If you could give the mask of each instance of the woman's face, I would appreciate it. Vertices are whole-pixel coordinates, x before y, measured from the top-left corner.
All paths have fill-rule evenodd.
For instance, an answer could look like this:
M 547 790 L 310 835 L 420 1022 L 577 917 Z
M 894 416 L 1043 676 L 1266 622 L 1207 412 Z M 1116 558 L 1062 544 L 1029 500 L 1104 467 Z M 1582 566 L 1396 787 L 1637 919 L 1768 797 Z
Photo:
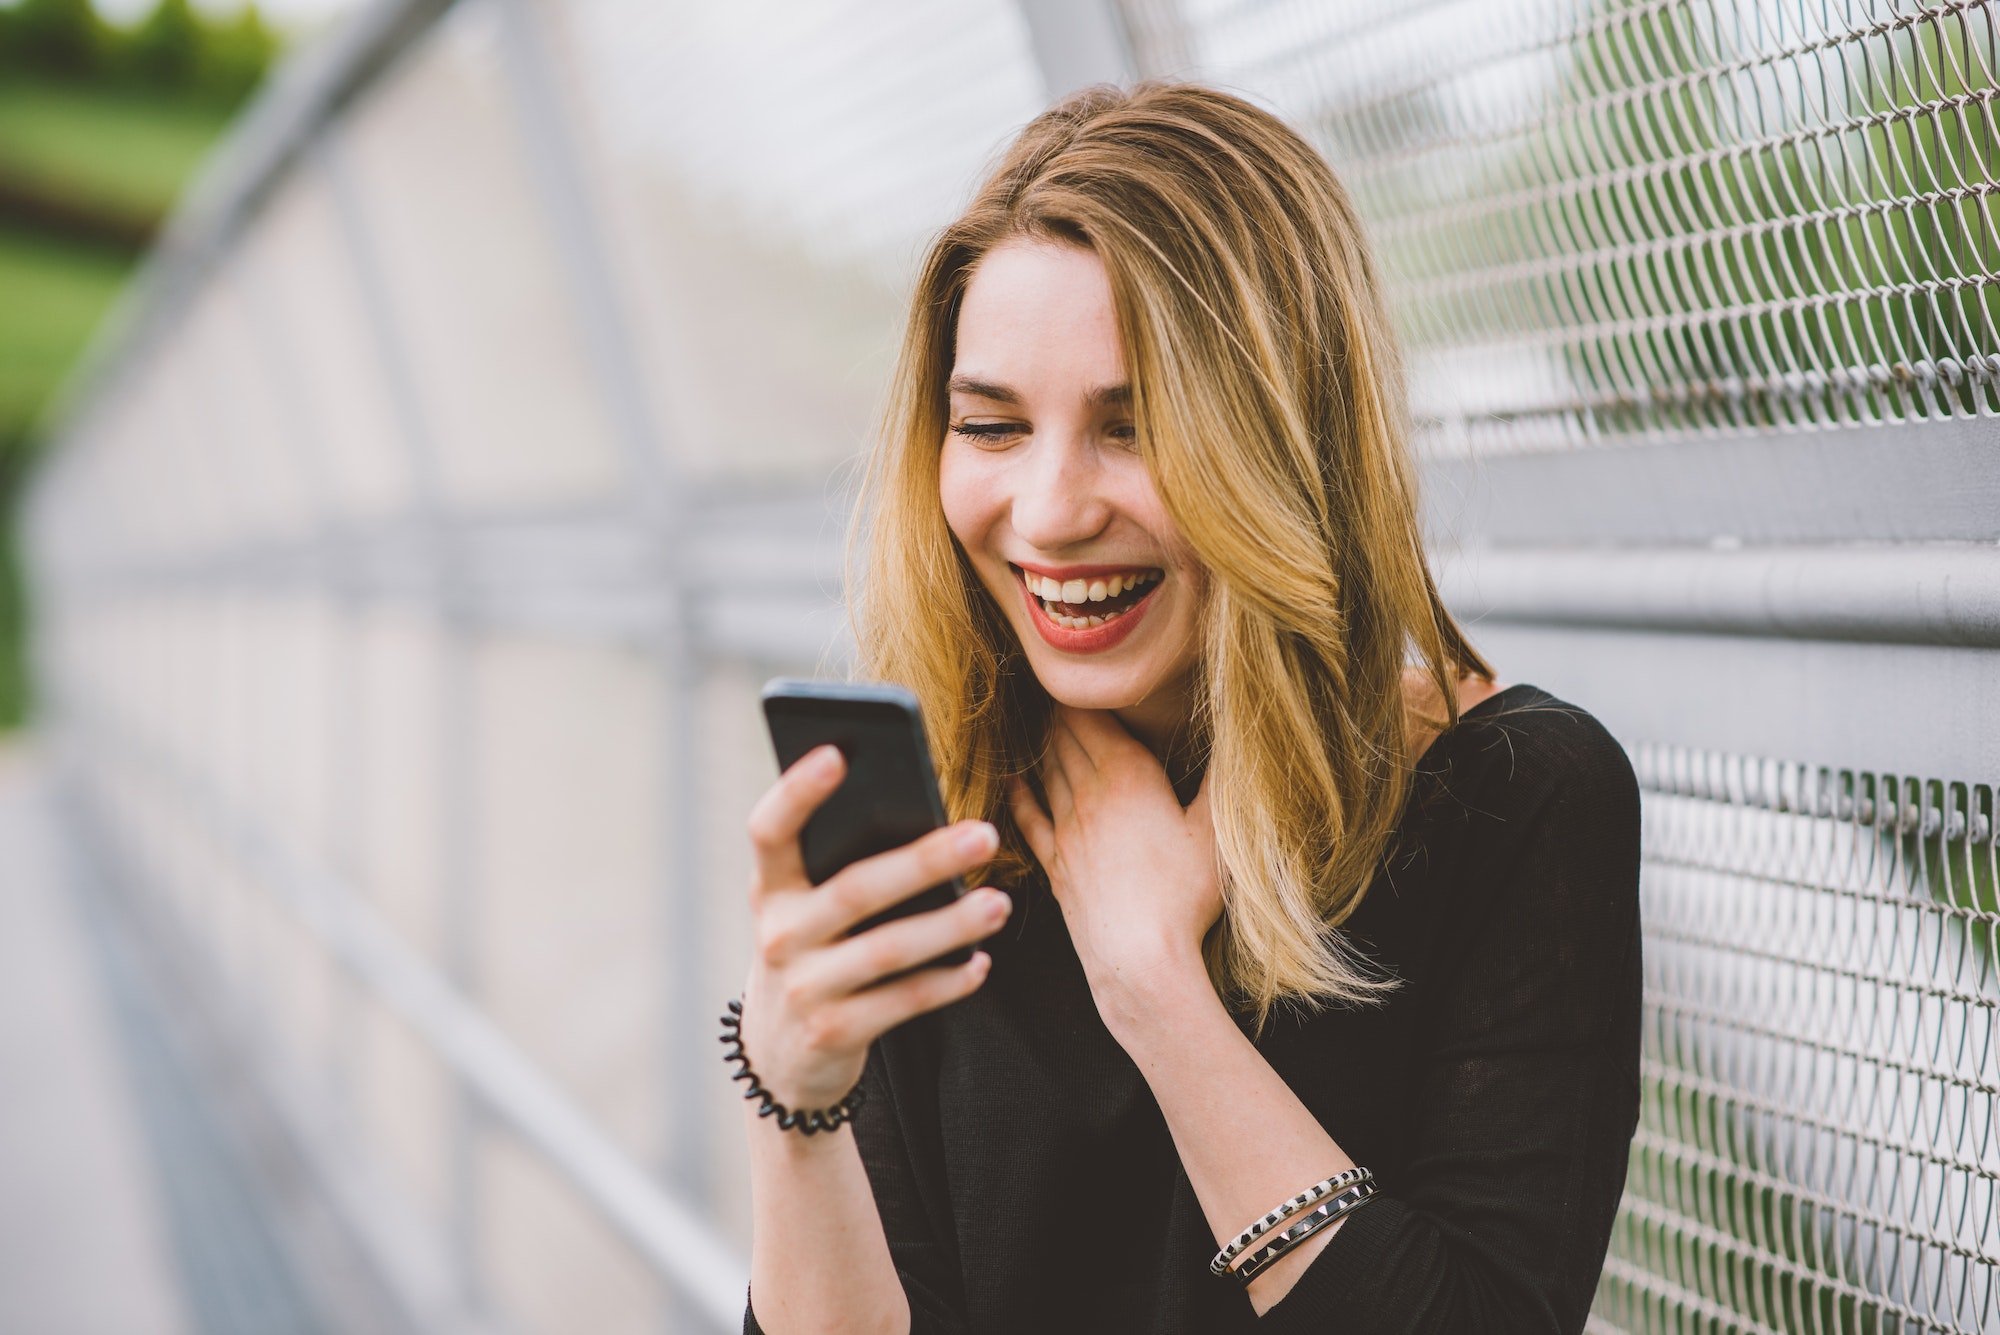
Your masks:
M 1196 616 L 1203 572 L 1169 517 L 1136 446 L 1124 355 L 1105 269 L 1094 251 L 1023 238 L 997 247 L 976 267 L 962 301 L 950 389 L 950 424 L 939 460 L 943 514 L 981 580 L 1016 632 L 1038 679 L 1054 699 L 1077 708 L 1117 709 L 1136 731 L 1164 738 L 1185 717 L 1196 654 Z

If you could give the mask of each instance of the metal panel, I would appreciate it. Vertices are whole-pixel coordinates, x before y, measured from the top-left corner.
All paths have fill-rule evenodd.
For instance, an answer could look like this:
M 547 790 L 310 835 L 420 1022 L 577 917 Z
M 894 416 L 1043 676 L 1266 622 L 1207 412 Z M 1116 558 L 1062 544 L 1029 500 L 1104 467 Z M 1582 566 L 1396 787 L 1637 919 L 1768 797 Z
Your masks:
M 1437 545 L 1459 540 L 1542 547 L 1607 544 L 1673 545 L 1727 538 L 1750 544 L 1788 543 L 1990 541 L 2000 538 L 2000 428 L 1983 419 L 1764 436 L 1687 438 L 1627 448 L 1430 459 L 1425 470 L 1426 531 Z
M 1135 66 L 1121 11 L 1111 0 L 1023 0 L 1021 7 L 1047 94 L 1051 102 L 1087 85 L 1104 82 L 1127 84 L 1135 75 Z
M 1593 712 L 1631 749 L 1645 792 L 1644 912 L 1647 1000 L 1641 1128 L 1590 1330 L 1984 1332 L 2000 1328 L 2000 995 L 1992 777 L 2000 768 L 2000 435 L 2000 345 L 1996 19 L 1988 1 L 1444 0 L 1408 5 L 1126 1 L 1142 73 L 1194 75 L 1248 92 L 1292 118 L 1328 155 L 1367 222 L 1410 358 L 1427 533 L 1447 601 L 1505 681 L 1530 680 Z
M 716 1150 L 738 1133 L 739 1098 L 713 1059 L 713 1012 L 740 975 L 746 909 L 712 882 L 742 851 L 741 819 L 771 764 L 754 727 L 757 674 L 839 669 L 846 653 L 837 550 L 845 509 L 826 486 L 864 436 L 891 347 L 906 251 L 947 214 L 987 154 L 1040 103 L 1027 26 L 1009 0 L 957 0 L 943 24 L 885 0 L 848 0 L 799 27 L 737 22 L 728 7 L 381 0 L 265 98 L 187 208 L 76 395 L 30 503 L 46 726 L 73 759 L 80 834 L 129 844 L 124 884 L 248 1017 L 246 1063 L 263 1072 L 325 1184 L 424 1328 L 734 1329 L 747 1276 L 742 1164 Z M 316 963 L 331 951 L 354 985 L 345 1025 L 318 1025 Z M 662 89 L 737 107 L 692 138 Z M 341 803 L 327 832 L 298 822 L 293 791 Z M 280 700 L 313 747 L 265 747 Z M 775 63 L 806 73 L 775 98 L 755 76 Z M 596 888 L 555 872 L 544 859 L 565 847 L 573 874 L 601 862 Z M 598 964 L 529 1005 L 567 960 Z M 622 762 L 616 800 L 588 801 L 589 786 Z M 590 1024 L 587 1003 L 617 995 L 619 1024 Z M 243 414 L 226 397 L 252 373 L 263 391 Z M 714 28 L 690 61 L 689 19 Z
M 1603 549 L 1581 559 L 1572 550 L 1466 549 L 1459 558 L 1435 561 L 1440 585 L 1455 609 L 1468 618 L 1551 626 L 1665 630 L 1758 637 L 2000 650 L 2000 547 L 1986 544 L 1881 547 L 1857 544 L 1825 548 Z

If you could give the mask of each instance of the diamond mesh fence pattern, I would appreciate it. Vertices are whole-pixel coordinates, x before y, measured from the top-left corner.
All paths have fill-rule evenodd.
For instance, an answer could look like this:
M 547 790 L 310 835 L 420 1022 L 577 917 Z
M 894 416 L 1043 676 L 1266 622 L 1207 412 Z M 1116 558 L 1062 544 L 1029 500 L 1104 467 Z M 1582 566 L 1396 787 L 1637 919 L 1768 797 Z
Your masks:
M 1769 761 L 1672 747 L 1639 746 L 1633 759 L 1646 793 L 1644 902 L 1647 1005 L 1641 1123 L 1591 1327 L 1599 1331 L 1966 1333 L 2000 1331 L 2000 981 L 1993 788 Z
M 1126 0 L 1139 65 L 1150 74 L 1193 73 L 1265 98 L 1310 132 L 1355 196 L 1396 292 L 1427 449 L 1442 454 L 1550 449 L 1691 433 L 1762 432 L 1993 413 L 2000 404 L 1999 236 L 1996 232 L 1996 28 L 1987 0 L 1419 0 L 1415 3 L 1167 3 Z
M 1345 0 L 1126 0 L 1122 7 L 1142 74 L 1193 77 L 1243 91 L 1303 128 L 1335 166 L 1368 223 L 1406 342 L 1422 446 L 1435 462 L 1723 436 L 1761 447 L 1777 434 L 1993 414 L 2000 407 L 1995 18 L 1987 0 Z M 1590 1327 L 1594 1331 L 1985 1335 L 2000 1330 L 2000 923 L 1993 787 L 1928 776 L 1919 749 L 1905 774 L 1820 766 L 1627 737 L 1646 795 L 1644 899 L 1647 1001 L 1641 1124 Z M 1636 659 L 1618 664 L 1696 708 L 1723 684 L 1698 672 L 1680 681 Z M 1860 714 L 1826 726 L 1859 734 Z

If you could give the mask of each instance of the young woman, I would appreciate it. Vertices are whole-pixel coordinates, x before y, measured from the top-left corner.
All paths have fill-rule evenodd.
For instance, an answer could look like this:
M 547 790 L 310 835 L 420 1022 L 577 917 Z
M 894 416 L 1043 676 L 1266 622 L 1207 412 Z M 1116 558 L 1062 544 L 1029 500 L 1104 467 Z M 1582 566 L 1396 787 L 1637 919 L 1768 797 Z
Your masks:
M 850 577 L 863 673 L 916 691 L 955 825 L 809 886 L 796 842 L 805 819 L 843 779 L 839 753 L 825 748 L 788 769 L 753 810 L 755 944 L 731 1055 L 768 1093 L 747 1110 L 755 1235 L 746 1331 L 978 1333 L 1574 1332 L 1583 1328 L 1620 1196 L 1639 1102 L 1639 790 L 1623 750 L 1589 714 L 1526 682 L 1502 687 L 1439 602 L 1420 540 L 1397 356 L 1359 221 L 1326 164 L 1283 122 L 1239 99 L 1195 85 L 1081 92 L 1033 121 L 923 262 L 887 425 L 864 501 L 865 561 Z M 949 907 L 844 936 L 859 920 L 956 872 L 983 887 Z M 968 964 L 872 984 L 969 942 L 984 946 Z

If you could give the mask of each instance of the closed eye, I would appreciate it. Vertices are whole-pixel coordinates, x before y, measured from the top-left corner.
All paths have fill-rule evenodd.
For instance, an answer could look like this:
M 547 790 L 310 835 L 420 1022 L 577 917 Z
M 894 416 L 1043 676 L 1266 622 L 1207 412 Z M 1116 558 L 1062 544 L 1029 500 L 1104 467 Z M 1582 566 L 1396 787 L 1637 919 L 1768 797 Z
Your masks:
M 1002 438 L 1021 432 L 1023 428 L 1017 423 L 953 423 L 950 429 L 953 433 L 969 439 L 977 440 Z
M 949 429 L 952 433 L 971 440 L 996 440 L 1023 433 L 1027 429 L 1018 423 L 961 423 L 952 423 Z M 1106 434 L 1124 448 L 1136 448 L 1136 427 L 1128 423 L 1109 428 Z

